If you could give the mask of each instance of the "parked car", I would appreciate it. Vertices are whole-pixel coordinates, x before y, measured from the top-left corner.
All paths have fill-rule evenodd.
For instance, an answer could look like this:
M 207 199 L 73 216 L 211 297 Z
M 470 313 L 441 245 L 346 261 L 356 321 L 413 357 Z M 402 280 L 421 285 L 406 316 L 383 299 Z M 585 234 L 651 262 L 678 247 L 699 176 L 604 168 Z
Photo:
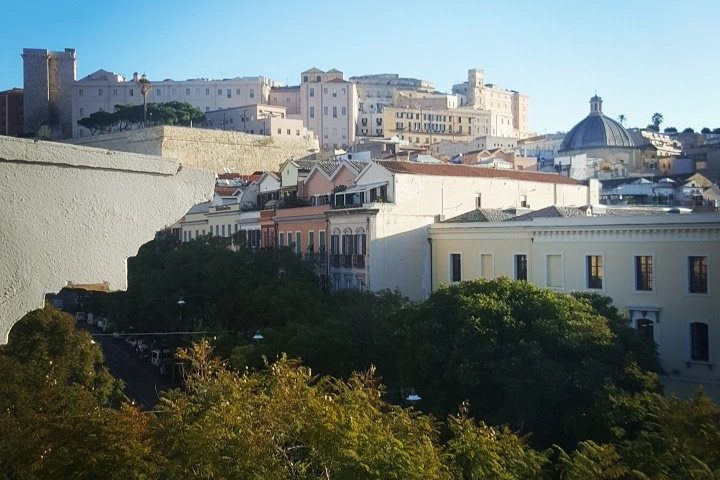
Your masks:
M 95 319 L 92 313 L 87 313 L 86 317 L 86 321 L 88 325 L 94 325 L 95 323 Z
M 77 312 L 75 316 L 76 321 L 79 322 L 86 322 L 86 316 L 84 312 Z
M 151 351 L 150 361 L 151 365 L 158 367 L 169 364 L 172 359 L 172 353 L 171 349 L 167 348 L 160 349 L 156 348 Z
M 126 344 L 132 348 L 134 348 L 136 347 L 138 343 L 138 339 L 136 337 L 132 336 L 128 336 L 125 340 Z
M 150 354 L 150 346 L 147 340 L 143 339 L 141 339 L 137 341 L 137 351 L 139 355 L 142 359 L 148 358 Z
M 106 325 L 106 319 L 103 317 L 97 317 L 96 324 L 98 328 L 104 330 Z

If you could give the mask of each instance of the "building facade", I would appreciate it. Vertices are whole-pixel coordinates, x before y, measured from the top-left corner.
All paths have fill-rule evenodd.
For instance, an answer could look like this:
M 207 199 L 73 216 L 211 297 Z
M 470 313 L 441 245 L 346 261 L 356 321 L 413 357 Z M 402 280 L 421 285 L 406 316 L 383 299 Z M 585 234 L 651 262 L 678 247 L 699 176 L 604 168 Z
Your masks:
M 584 205 L 598 202 L 597 185 L 591 187 L 558 175 L 489 169 L 460 165 L 438 164 L 423 164 L 393 161 L 375 161 L 367 165 L 356 179 L 352 187 L 334 193 L 333 208 L 326 212 L 330 242 L 329 282 L 333 288 L 356 288 L 376 291 L 384 289 L 399 290 L 402 294 L 414 299 L 423 298 L 430 290 L 430 269 L 427 229 L 438 218 L 454 216 L 480 207 L 489 208 L 538 208 L 550 205 Z
M 529 97 L 514 90 L 507 90 L 493 84 L 486 84 L 484 71 L 480 69 L 469 69 L 468 74 L 468 81 L 453 85 L 452 92 L 460 97 L 460 105 L 485 110 L 490 110 L 500 115 L 512 117 L 512 127 L 517 138 L 524 138 L 529 136 Z
M 24 132 L 23 90 L 18 88 L 14 88 L 9 90 L 0 92 L 0 135 L 13 136 L 19 136 Z
M 215 80 L 201 78 L 182 81 L 166 80 L 152 81 L 150 90 L 147 94 L 147 103 L 160 103 L 176 101 L 189 103 L 201 111 L 205 112 L 257 104 L 267 104 L 271 87 L 279 84 L 265 77 L 238 77 L 229 79 Z M 137 73 L 129 80 L 122 75 L 104 70 L 98 70 L 72 84 L 72 120 L 74 137 L 90 136 L 89 132 L 84 128 L 77 125 L 78 120 L 98 111 L 114 112 L 114 105 L 143 105 L 143 97 L 139 87 Z
M 717 322 L 720 305 L 717 281 L 720 271 L 720 215 L 714 214 L 579 217 L 567 218 L 536 218 L 530 221 L 435 223 L 428 229 L 432 247 L 433 289 L 457 281 L 506 276 L 563 292 L 581 291 L 598 293 L 611 298 L 615 306 L 627 314 L 633 328 L 657 343 L 660 363 L 671 380 L 720 384 L 715 366 L 720 359 L 720 326 Z
M 243 132 L 251 134 L 266 135 L 273 137 L 282 137 L 310 139 L 314 139 L 315 135 L 305 127 L 301 120 L 288 118 L 285 107 L 256 104 L 206 112 L 204 126 L 209 128 Z

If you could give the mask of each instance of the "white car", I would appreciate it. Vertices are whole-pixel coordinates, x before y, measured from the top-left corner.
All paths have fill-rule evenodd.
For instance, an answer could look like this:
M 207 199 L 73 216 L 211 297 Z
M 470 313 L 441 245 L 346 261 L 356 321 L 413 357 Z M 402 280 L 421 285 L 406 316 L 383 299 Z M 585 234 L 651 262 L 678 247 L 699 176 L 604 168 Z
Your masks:
M 79 322 L 86 322 L 86 317 L 84 312 L 77 312 L 75 316 L 76 321 Z
M 94 325 L 95 323 L 95 319 L 92 313 L 88 313 L 86 317 L 86 321 L 88 325 Z
M 150 360 L 151 365 L 159 367 L 170 362 L 172 358 L 172 354 L 171 349 L 167 348 L 159 349 L 157 348 L 152 350 Z
M 97 327 L 104 330 L 106 325 L 106 319 L 103 317 L 98 317 L 96 323 Z

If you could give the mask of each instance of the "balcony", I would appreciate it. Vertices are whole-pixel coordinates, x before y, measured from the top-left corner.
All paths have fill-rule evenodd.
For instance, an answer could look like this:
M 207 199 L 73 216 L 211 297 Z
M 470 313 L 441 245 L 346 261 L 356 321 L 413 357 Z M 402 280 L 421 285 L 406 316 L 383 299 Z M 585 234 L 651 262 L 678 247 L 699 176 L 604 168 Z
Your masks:
M 366 262 L 365 259 L 365 255 L 361 255 L 355 254 L 352 255 L 348 254 L 331 254 L 330 257 L 330 266 L 334 268 L 357 269 L 365 269 Z
M 353 268 L 360 269 L 364 269 L 365 267 L 365 255 L 361 255 L 355 254 L 356 255 L 352 255 L 352 264 Z

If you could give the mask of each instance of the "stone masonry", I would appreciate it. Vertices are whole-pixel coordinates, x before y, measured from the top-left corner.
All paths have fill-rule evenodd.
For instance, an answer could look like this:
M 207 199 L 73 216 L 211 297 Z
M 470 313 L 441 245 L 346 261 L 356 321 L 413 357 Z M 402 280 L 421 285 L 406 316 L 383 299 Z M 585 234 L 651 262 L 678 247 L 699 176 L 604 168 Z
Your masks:
M 318 139 L 288 139 L 219 130 L 169 126 L 154 127 L 74 139 L 69 141 L 74 144 L 113 150 L 161 156 L 168 159 L 173 159 L 193 168 L 220 173 L 227 171 L 249 174 L 255 171 L 277 171 L 280 164 L 291 158 L 300 158 L 318 151 Z

